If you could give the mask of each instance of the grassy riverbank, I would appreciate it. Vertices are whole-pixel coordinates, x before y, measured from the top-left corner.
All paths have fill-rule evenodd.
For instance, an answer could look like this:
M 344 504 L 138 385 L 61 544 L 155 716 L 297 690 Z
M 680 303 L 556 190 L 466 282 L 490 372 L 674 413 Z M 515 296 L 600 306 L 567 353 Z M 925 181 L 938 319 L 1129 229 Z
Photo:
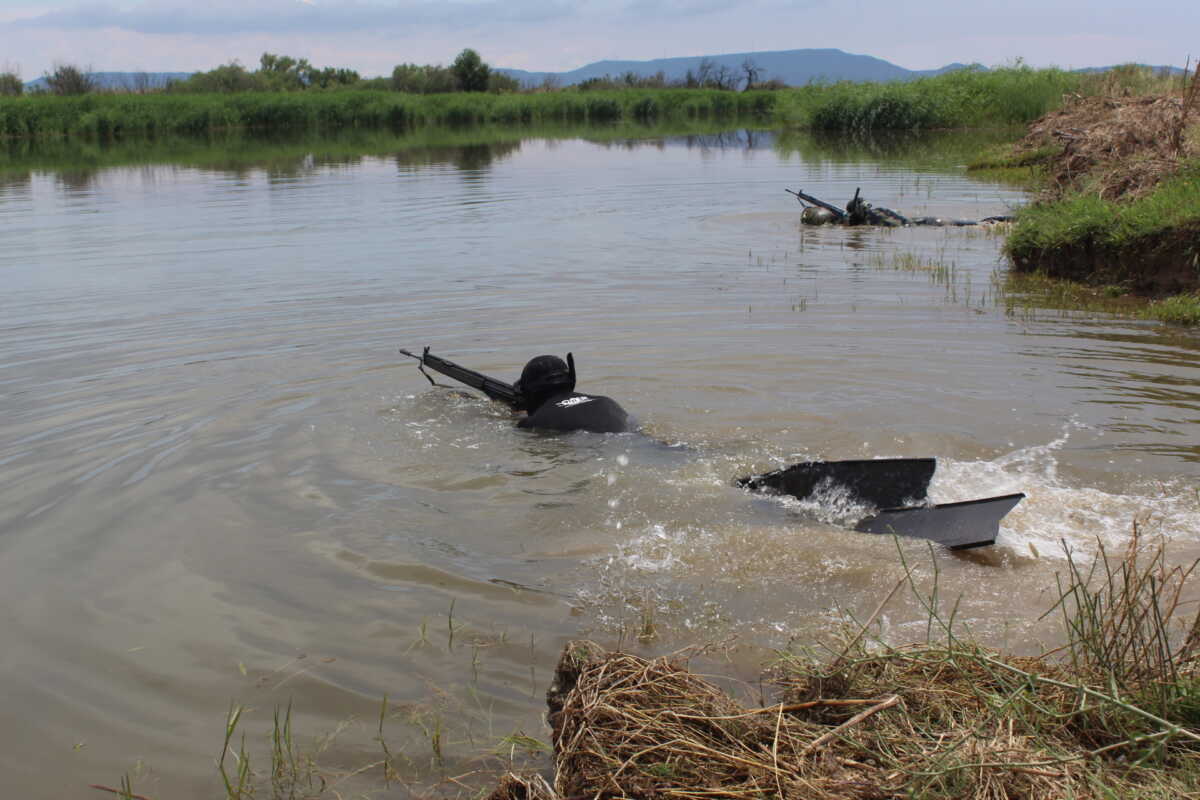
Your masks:
M 1122 286 L 1143 293 L 1161 293 L 1194 288 L 1200 278 L 1200 163 L 1191 163 L 1150 192 L 1125 202 L 1111 201 L 1091 192 L 1072 192 L 1055 201 L 1033 204 L 1023 212 L 1005 247 L 1019 271 L 1041 271 L 1094 284 Z
M 1083 91 L 1097 79 L 1055 69 L 1032 69 L 1020 66 L 985 71 L 967 69 L 905 83 L 842 83 L 773 90 L 736 91 L 710 88 L 630 88 L 591 90 L 576 88 L 535 92 L 416 94 L 382 90 L 256 91 L 216 93 L 91 94 L 61 97 L 48 95 L 0 98 L 0 137 L 33 138 L 73 136 L 91 138 L 177 134 L 204 134 L 235 129 L 328 131 L 349 128 L 546 123 L 753 119 L 759 123 L 841 132 L 900 131 L 1002 126 L 1027 123 L 1057 106 L 1065 92 Z
M 1140 96 L 1125 93 L 1073 98 L 1062 108 L 1035 122 L 1023 139 L 1005 153 L 994 154 L 973 165 L 985 171 L 1022 175 L 1038 194 L 1034 202 L 1021 211 L 1004 248 L 1017 273 L 1034 273 L 1105 289 L 1110 294 L 1130 293 L 1164 299 L 1147 308 L 1148 316 L 1184 324 L 1200 324 L 1200 120 L 1197 75 L 1184 90 Z

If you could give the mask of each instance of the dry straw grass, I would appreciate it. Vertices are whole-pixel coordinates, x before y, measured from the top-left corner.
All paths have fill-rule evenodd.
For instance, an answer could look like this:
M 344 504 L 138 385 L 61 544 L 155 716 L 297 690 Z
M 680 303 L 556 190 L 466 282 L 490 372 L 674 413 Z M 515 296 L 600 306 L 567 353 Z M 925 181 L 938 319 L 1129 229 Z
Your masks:
M 783 653 L 773 672 L 779 701 L 767 707 L 747 707 L 687 668 L 686 655 L 646 659 L 577 641 L 564 650 L 549 697 L 556 770 L 553 785 L 510 775 L 491 800 L 583 800 L 587 798 L 902 798 L 1193 797 L 1200 787 L 1200 702 L 1196 701 L 1199 615 L 1184 616 L 1184 597 L 1195 567 L 1169 567 L 1160 545 L 1146 546 L 1135 533 L 1129 551 L 1112 562 L 1102 557 L 1086 569 L 1073 557 L 1062 580 L 1058 605 L 1067 621 L 1068 643 L 1062 651 L 1035 658 L 1009 657 L 959 638 L 939 608 L 936 595 L 922 599 L 930 615 L 930 640 L 920 645 L 894 648 L 867 635 L 874 618 L 859 628 L 832 662 L 809 654 Z
M 1018 151 L 1033 152 L 1053 143 L 1063 149 L 1052 159 L 1047 197 L 1054 200 L 1072 190 L 1094 191 L 1103 199 L 1112 200 L 1137 197 L 1148 193 L 1164 179 L 1176 173 L 1184 161 L 1200 156 L 1200 140 L 1196 128 L 1199 120 L 1200 66 L 1198 62 L 1195 72 L 1183 84 L 1179 94 L 1131 96 L 1120 93 L 1107 93 L 1097 96 L 1073 95 L 1065 98 L 1063 107 L 1044 116 L 1032 124 L 1026 137 L 1018 146 Z

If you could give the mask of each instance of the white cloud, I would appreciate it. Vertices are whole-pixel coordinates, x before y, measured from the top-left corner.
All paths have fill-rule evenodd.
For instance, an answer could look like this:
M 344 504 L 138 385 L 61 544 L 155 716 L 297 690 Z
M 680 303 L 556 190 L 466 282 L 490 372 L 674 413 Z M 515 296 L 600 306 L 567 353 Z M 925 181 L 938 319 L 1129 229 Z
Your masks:
M 250 3 L 225 1 L 196 3 L 167 0 L 163 2 L 149 2 L 129 8 L 106 4 L 91 4 L 66 7 L 23 18 L 18 24 L 25 27 L 70 30 L 115 29 L 154 34 L 223 35 L 264 32 L 280 33 L 303 32 L 317 34 L 378 31 L 403 31 L 430 26 L 456 27 L 514 23 L 536 24 L 574 14 L 574 6 L 566 0 L 522 0 L 518 2 L 487 0 L 482 2 L 425 0 L 375 3 L 358 0 L 316 3 L 297 0 L 272 0 Z
M 539 71 L 565 71 L 599 60 L 640 59 L 805 48 L 833 48 L 880 57 L 913 70 L 938 67 L 954 61 L 1000 64 L 1022 56 L 1032 65 L 1091 66 L 1132 61 L 1181 64 L 1195 49 L 1194 31 L 1200 28 L 1200 4 L 1172 5 L 1172 0 L 1148 0 L 1138 13 L 1141 18 L 1171 18 L 1172 25 L 1154 31 L 1153 41 L 1134 32 L 1126 5 L 1115 0 L 1009 0 L 1005 6 L 964 3 L 959 0 L 926 0 L 915 6 L 898 5 L 892 0 L 448 0 L 194 0 L 147 0 L 131 6 L 116 0 L 87 5 L 19 0 L 11 6 L 0 0 L 0 57 L 20 67 L 25 78 L 38 76 L 56 61 L 89 65 L 98 70 L 180 71 L 212 68 L 235 59 L 253 66 L 265 50 L 309 59 L 313 64 L 350 67 L 365 75 L 388 74 L 397 62 L 449 63 L 463 47 L 476 48 L 491 65 Z

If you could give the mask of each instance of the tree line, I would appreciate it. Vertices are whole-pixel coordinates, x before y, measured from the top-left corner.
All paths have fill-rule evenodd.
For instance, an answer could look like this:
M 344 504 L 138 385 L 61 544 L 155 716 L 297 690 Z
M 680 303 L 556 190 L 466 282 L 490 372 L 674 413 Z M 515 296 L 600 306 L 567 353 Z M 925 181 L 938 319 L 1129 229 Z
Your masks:
M 159 86 L 152 85 L 149 73 L 135 73 L 124 87 L 101 86 L 92 71 L 72 64 L 57 64 L 43 75 L 43 85 L 32 91 L 52 95 L 80 95 L 98 92 L 159 93 L 217 93 L 298 91 L 346 88 L 388 90 L 416 94 L 467 92 L 509 93 L 522 90 L 551 91 L 561 88 L 555 76 L 548 76 L 540 85 L 522 87 L 519 81 L 490 67 L 474 49 L 462 50 L 449 66 L 406 63 L 395 66 L 390 77 L 364 78 L 352 68 L 315 67 L 306 59 L 263 52 L 257 70 L 250 70 L 236 61 Z M 762 81 L 762 70 L 748 57 L 738 70 L 705 58 L 681 79 L 669 81 L 661 71 L 650 77 L 629 71 L 619 76 L 587 79 L 575 87 L 583 91 L 628 88 L 698 88 L 728 90 L 779 89 L 787 86 L 777 79 Z M 0 96 L 19 96 L 26 90 L 18 73 L 11 69 L 0 72 Z
M 468 48 L 461 51 L 450 66 L 406 64 L 396 65 L 391 77 L 364 78 L 356 71 L 348 68 L 316 67 L 306 59 L 264 52 L 256 70 L 249 69 L 236 61 L 159 86 L 152 86 L 149 73 L 135 73 L 127 86 L 101 86 L 92 70 L 72 64 L 57 64 L 43 75 L 43 85 L 33 89 L 34 93 L 57 95 L 82 95 L 101 91 L 137 93 L 206 93 L 298 91 L 347 88 L 392 90 L 419 94 L 461 92 L 506 92 L 521 89 L 518 81 L 492 69 L 475 50 Z M 9 69 L 0 73 L 0 96 L 18 96 L 25 92 L 24 84 L 16 70 Z

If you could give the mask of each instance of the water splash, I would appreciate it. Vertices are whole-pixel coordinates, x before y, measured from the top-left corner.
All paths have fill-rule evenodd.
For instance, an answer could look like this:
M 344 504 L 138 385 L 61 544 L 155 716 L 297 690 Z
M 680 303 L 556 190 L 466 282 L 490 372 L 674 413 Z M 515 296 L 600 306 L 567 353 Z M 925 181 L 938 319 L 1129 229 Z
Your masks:
M 1075 420 L 1067 421 L 1060 436 L 1047 443 L 1020 448 L 987 461 L 962 461 L 941 458 L 929 491 L 933 502 L 948 502 L 1021 491 L 1027 498 L 1003 520 L 997 546 L 1046 558 L 1065 559 L 1064 545 L 1076 552 L 1094 553 L 1098 541 L 1108 549 L 1126 543 L 1136 524 L 1142 532 L 1184 541 L 1200 541 L 1200 500 L 1195 487 L 1182 480 L 1129 483 L 1119 492 L 1071 484 L 1059 475 L 1059 457 L 1074 431 L 1088 427 Z

